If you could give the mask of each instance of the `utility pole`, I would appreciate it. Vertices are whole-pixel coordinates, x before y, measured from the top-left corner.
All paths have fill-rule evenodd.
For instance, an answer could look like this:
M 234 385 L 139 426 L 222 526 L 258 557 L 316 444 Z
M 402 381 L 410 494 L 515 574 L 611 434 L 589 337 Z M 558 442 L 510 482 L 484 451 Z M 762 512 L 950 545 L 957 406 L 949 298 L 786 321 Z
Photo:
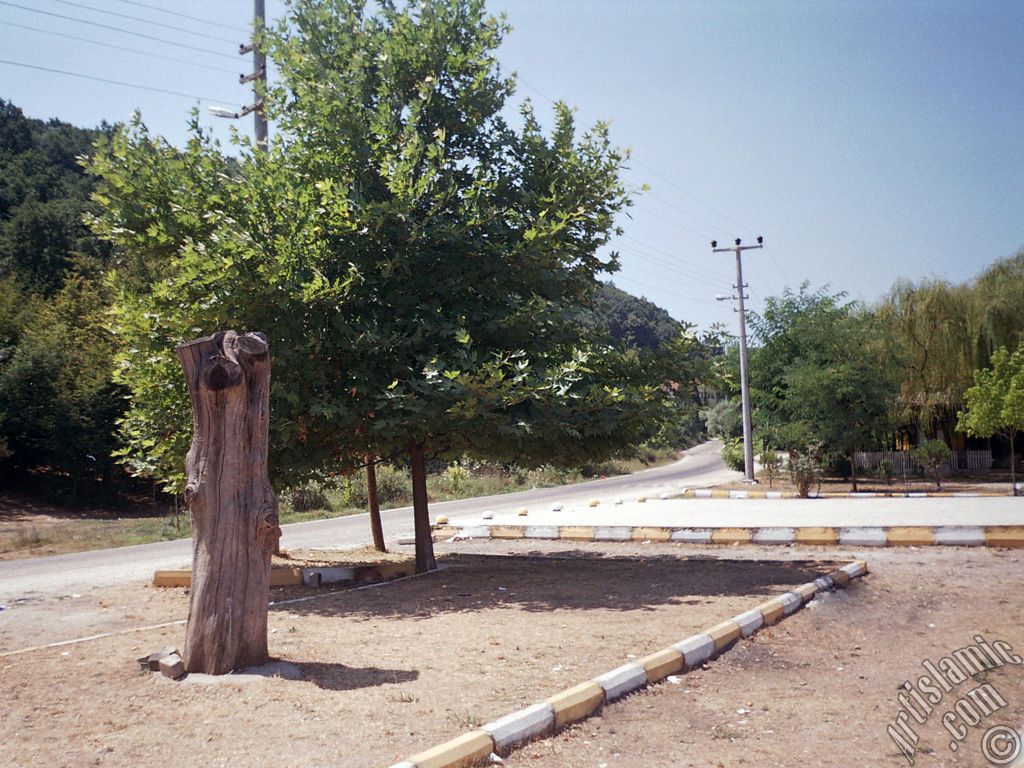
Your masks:
M 264 110 L 264 103 L 260 94 L 259 81 L 266 85 L 266 52 L 258 47 L 254 40 L 239 45 L 239 55 L 253 54 L 253 71 L 248 74 L 243 73 L 239 75 L 239 84 L 253 83 L 253 102 L 237 111 L 215 106 L 209 108 L 210 113 L 215 116 L 230 119 L 238 119 L 252 113 L 254 117 L 254 137 L 256 146 L 266 152 L 268 145 L 268 127 Z M 255 34 L 261 33 L 265 27 L 265 0 L 254 0 L 254 14 L 253 25 Z
M 258 105 L 254 112 L 254 135 L 257 146 L 266 151 L 268 142 L 268 127 L 262 100 L 257 83 L 262 82 L 264 89 L 266 85 L 266 55 L 262 46 L 253 46 L 254 104 Z M 261 36 L 265 27 L 265 0 L 254 0 L 254 31 Z
M 749 389 L 748 356 L 745 322 L 745 298 L 744 291 L 746 286 L 743 280 L 741 253 L 746 250 L 759 249 L 763 247 L 763 237 L 757 236 L 757 245 L 742 246 L 740 238 L 736 238 L 734 247 L 717 248 L 717 240 L 710 241 L 714 253 L 727 252 L 735 252 L 737 275 L 737 293 L 734 297 L 738 302 L 740 350 L 741 395 L 744 449 L 744 466 L 745 482 L 755 483 L 752 437 L 752 422 Z

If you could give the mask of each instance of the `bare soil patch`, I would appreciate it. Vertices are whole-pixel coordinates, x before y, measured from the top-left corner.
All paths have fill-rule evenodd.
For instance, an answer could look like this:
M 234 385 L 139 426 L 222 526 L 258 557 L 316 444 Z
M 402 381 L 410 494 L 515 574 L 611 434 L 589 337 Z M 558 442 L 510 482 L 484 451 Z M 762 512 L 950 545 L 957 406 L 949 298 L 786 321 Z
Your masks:
M 513 754 L 505 763 L 512 768 L 659 768 L 695 766 L 910 766 L 887 731 L 900 709 L 899 686 L 926 673 L 922 661 L 934 662 L 973 642 L 974 635 L 1007 642 L 1024 657 L 1024 553 L 1010 550 L 931 548 L 861 551 L 873 573 L 845 589 L 822 595 L 801 612 L 741 643 L 719 659 L 680 678 L 679 685 L 662 684 L 608 706 L 602 714 Z M 919 738 L 915 766 L 989 766 L 981 751 L 981 737 L 990 726 L 1005 725 L 1024 731 L 1024 667 L 1008 665 L 971 678 L 945 693 L 923 725 L 910 721 Z M 974 688 L 989 682 L 1008 704 L 966 731 L 955 752 L 949 745 L 956 740 L 942 725 L 942 717 Z M 820 556 L 839 554 L 818 549 Z
M 0 764 L 16 766 L 212 766 L 386 766 L 473 727 L 622 664 L 630 657 L 653 651 L 836 567 L 833 557 L 733 557 L 731 549 L 713 552 L 671 545 L 585 545 L 571 550 L 558 542 L 460 543 L 446 570 L 372 589 L 320 592 L 296 588 L 274 590 L 273 600 L 315 596 L 314 600 L 277 606 L 270 612 L 271 654 L 300 667 L 302 679 L 223 680 L 212 686 L 177 683 L 138 669 L 137 656 L 181 642 L 183 627 L 178 625 L 0 658 L 0 703 L 6 722 L 0 737 Z M 5 651 L 81 636 L 185 618 L 187 591 L 134 584 L 111 589 L 84 590 L 78 597 L 17 604 L 0 613 L 0 650 Z

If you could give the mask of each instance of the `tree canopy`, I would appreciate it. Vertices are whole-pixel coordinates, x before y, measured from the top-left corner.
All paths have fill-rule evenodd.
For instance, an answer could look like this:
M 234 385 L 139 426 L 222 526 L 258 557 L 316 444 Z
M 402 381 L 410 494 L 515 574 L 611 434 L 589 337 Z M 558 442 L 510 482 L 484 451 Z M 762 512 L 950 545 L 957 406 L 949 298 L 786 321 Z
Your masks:
M 117 446 L 113 426 L 123 409 L 122 394 L 111 380 L 112 339 L 105 326 L 105 314 L 110 298 L 102 277 L 110 249 L 91 234 L 82 221 L 83 213 L 94 208 L 88 197 L 93 185 L 75 159 L 91 150 L 91 143 L 110 129 L 83 130 L 56 120 L 44 121 L 26 118 L 18 107 L 0 100 L 0 458 L 8 469 L 47 468 L 55 478 L 66 477 L 71 484 L 59 487 L 74 500 L 82 479 L 110 478 L 114 466 L 111 454 Z
M 1024 341 L 1011 353 L 1003 346 L 992 355 L 990 366 L 974 371 L 974 384 L 964 394 L 965 408 L 958 414 L 958 427 L 971 435 L 986 438 L 1000 433 L 1009 439 L 1011 479 L 1014 496 L 1017 492 L 1015 442 L 1018 433 L 1024 429 Z
M 614 217 L 631 202 L 618 176 L 626 155 L 612 146 L 605 123 L 579 134 L 566 104 L 557 104 L 553 132 L 544 133 L 528 101 L 521 106 L 522 128 L 509 127 L 501 111 L 515 84 L 502 74 L 493 53 L 508 29 L 476 0 L 381 5 L 371 13 L 355 0 L 293 0 L 282 24 L 260 40 L 278 66 L 281 79 L 266 92 L 267 113 L 279 130 L 265 153 L 239 139 L 239 157 L 229 161 L 194 120 L 189 145 L 181 152 L 152 137 L 139 119 L 102 144 L 90 171 L 98 178 L 96 232 L 117 247 L 117 331 L 125 343 L 118 356 L 119 379 L 134 395 L 123 430 L 135 468 L 180 483 L 180 459 L 188 432 L 187 403 L 172 349 L 184 339 L 228 328 L 266 332 L 275 361 L 271 398 L 271 476 L 280 484 L 359 463 L 366 454 L 412 456 L 415 487 L 423 456 L 465 453 L 529 463 L 596 459 L 630 448 L 658 429 L 668 397 L 660 358 L 644 358 L 583 327 L 577 309 L 599 286 L 598 275 L 618 267 L 596 255 L 615 230 Z M 418 539 L 427 511 L 417 503 Z
M 815 447 L 824 455 L 848 456 L 852 460 L 853 451 L 871 446 L 885 431 L 896 389 L 894 366 L 885 362 L 878 335 L 872 330 L 872 318 L 840 294 L 831 294 L 824 290 L 810 292 L 805 283 L 796 294 L 788 290 L 779 298 L 768 298 L 764 312 L 752 317 L 751 323 L 760 347 L 751 354 L 751 388 L 755 411 L 755 425 L 773 446 L 796 453 Z

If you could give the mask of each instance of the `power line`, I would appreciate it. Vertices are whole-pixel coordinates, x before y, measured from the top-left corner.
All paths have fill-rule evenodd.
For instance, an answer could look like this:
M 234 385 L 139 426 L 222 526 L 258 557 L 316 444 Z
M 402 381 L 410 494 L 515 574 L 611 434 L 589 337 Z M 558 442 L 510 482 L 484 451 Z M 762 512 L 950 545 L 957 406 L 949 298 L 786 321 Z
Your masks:
M 659 249 L 642 242 L 628 235 L 623 234 L 619 238 L 628 240 L 635 244 L 655 253 L 668 258 L 674 266 L 679 264 L 677 255 Z M 693 269 L 703 271 L 713 278 L 718 279 L 718 275 L 714 271 L 702 266 L 692 265 L 686 265 Z
M 709 273 L 703 274 L 691 265 L 687 265 L 662 261 L 651 255 L 619 247 L 619 251 L 648 261 L 662 270 L 667 270 L 696 282 L 701 283 L 710 288 L 720 289 L 724 282 L 719 276 Z
M 87 10 L 116 17 L 143 23 L 195 36 L 236 45 L 238 41 L 200 32 L 193 31 L 186 28 L 151 20 L 141 17 L 124 14 L 68 0 L 50 0 L 54 2 L 68 6 Z
M 114 0 L 114 2 L 119 2 L 127 5 L 139 7 L 160 12 L 177 17 L 246 34 L 250 31 L 242 27 L 234 26 L 213 21 L 165 9 L 158 6 L 152 5 L 131 0 Z
M 162 55 L 142 50 L 114 44 L 103 41 L 71 35 L 7 21 L 0 19 L 0 24 L 40 33 L 92 44 L 176 63 L 233 74 L 237 71 L 185 59 Z
M 9 2 L 5 0 L 0 0 L 0 5 L 16 8 L 27 11 L 66 20 L 72 21 L 78 24 L 82 24 L 128 34 L 139 38 L 151 40 L 165 44 L 196 51 L 210 55 L 218 56 L 236 61 L 238 55 L 229 55 L 199 47 L 167 40 L 163 38 L 145 34 L 131 30 L 86 20 L 80 18 L 37 9 Z
M 703 304 L 710 306 L 718 306 L 713 302 L 679 294 L 676 286 L 657 286 L 619 274 L 611 278 L 612 282 L 622 281 L 663 294 L 669 293 L 682 298 L 685 302 Z
M 736 226 L 749 233 L 755 232 L 753 230 L 740 223 L 731 217 L 708 204 L 650 166 L 634 158 L 634 162 L 664 181 L 674 187 L 689 198 Z
M 677 222 L 649 209 L 635 205 L 633 207 L 655 217 L 702 239 L 709 239 L 705 233 L 699 232 L 691 228 Z
M 7 60 L 0 58 L 0 64 L 4 64 L 58 74 L 120 86 L 144 90 L 203 101 L 213 101 L 224 102 L 225 100 L 191 94 L 144 85 L 119 81 L 51 68 Z
M 718 226 L 688 211 L 669 200 L 658 195 L 652 190 L 646 190 L 642 192 L 644 197 L 660 201 L 664 205 L 706 227 L 712 230 L 717 230 Z

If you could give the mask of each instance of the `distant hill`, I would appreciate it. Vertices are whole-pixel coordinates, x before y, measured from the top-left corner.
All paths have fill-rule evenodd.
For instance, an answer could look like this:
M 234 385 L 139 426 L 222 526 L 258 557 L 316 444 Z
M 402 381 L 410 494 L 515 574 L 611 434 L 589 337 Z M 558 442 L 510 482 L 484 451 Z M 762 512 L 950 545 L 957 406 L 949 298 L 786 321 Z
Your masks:
M 88 198 L 94 184 L 77 162 L 77 157 L 89 153 L 93 142 L 107 127 L 98 130 L 82 129 L 57 120 L 46 121 L 28 118 L 12 103 L 0 100 L 0 277 L 14 276 L 25 289 L 48 296 L 60 289 L 63 275 L 75 255 L 105 258 L 109 250 L 93 236 L 82 222 L 82 213 L 92 205 Z
M 630 346 L 645 350 L 654 350 L 677 337 L 683 328 L 683 324 L 675 320 L 662 308 L 646 299 L 637 297 L 616 287 L 612 282 L 605 282 L 597 291 L 591 307 L 583 311 L 583 323 L 589 327 L 605 330 L 618 341 Z

